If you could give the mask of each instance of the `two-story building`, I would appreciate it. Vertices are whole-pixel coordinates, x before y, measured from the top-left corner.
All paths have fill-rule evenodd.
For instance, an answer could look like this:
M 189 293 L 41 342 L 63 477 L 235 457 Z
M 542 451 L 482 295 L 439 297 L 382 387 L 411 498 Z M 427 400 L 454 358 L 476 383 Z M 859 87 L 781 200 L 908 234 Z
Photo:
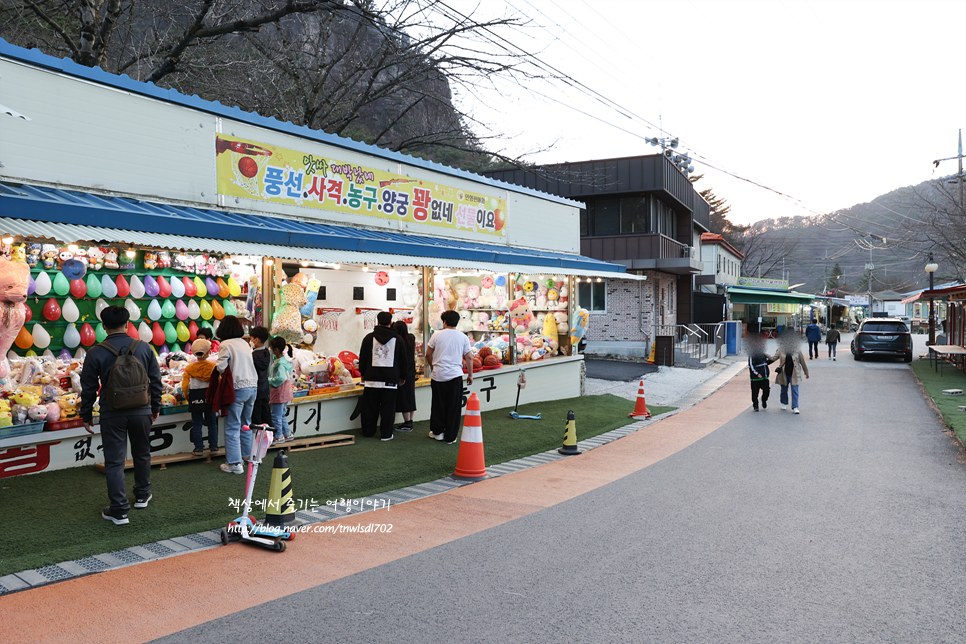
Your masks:
M 656 335 L 668 335 L 670 327 L 694 322 L 694 276 L 701 273 L 703 266 L 698 251 L 701 234 L 709 231 L 710 206 L 697 192 L 684 173 L 662 154 L 652 155 L 561 164 L 543 167 L 539 172 L 516 170 L 489 171 L 486 175 L 511 183 L 581 202 L 586 206 L 580 211 L 580 253 L 585 256 L 624 265 L 628 273 L 619 279 L 608 278 L 581 283 L 577 291 L 578 303 L 590 312 L 590 322 L 586 336 L 592 351 L 640 355 L 632 347 L 637 344 L 643 352 Z
M 711 233 L 702 233 L 700 250 L 703 267 L 701 274 L 695 277 L 694 311 L 694 321 L 698 323 L 713 323 L 728 319 L 727 287 L 737 285 L 741 272 L 741 263 L 745 256 L 719 234 Z

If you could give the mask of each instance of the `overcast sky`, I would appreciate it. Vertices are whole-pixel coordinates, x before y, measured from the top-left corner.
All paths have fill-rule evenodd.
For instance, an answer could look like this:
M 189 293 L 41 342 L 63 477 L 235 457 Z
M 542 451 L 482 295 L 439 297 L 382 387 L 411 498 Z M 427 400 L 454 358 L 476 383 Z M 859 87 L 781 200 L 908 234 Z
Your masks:
M 946 161 L 934 176 L 932 160 L 956 155 L 958 130 L 966 125 L 966 2 L 917 0 L 896 2 L 796 0 L 746 2 L 687 0 L 486 0 L 480 3 L 451 0 L 447 3 L 478 18 L 507 12 L 528 17 L 532 25 L 511 37 L 513 43 L 590 89 L 581 91 L 560 82 L 527 82 L 528 91 L 508 83 L 457 99 L 481 121 L 514 138 L 503 145 L 511 155 L 556 144 L 531 160 L 546 163 L 654 154 L 657 150 L 642 139 L 664 133 L 680 137 L 680 151 L 693 151 L 695 172 L 705 174 L 697 189 L 709 187 L 732 204 L 732 220 L 743 224 L 765 218 L 829 212 L 867 201 L 893 189 L 957 171 L 956 161 Z M 797 202 L 728 175 L 723 170 L 787 195 Z

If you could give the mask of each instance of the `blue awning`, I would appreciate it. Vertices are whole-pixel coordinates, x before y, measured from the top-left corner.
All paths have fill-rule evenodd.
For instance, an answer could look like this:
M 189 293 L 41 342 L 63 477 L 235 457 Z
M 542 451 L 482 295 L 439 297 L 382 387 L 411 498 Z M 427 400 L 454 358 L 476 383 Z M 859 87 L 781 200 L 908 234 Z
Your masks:
M 414 259 L 445 260 L 482 265 L 527 266 L 571 274 L 623 276 L 625 266 L 571 254 L 265 216 L 155 203 L 130 198 L 0 182 L 0 216 L 9 222 L 23 222 L 22 230 L 7 230 L 5 232 L 27 236 L 52 236 L 39 234 L 36 226 L 27 226 L 27 221 L 85 227 L 84 235 L 97 235 L 96 230 L 126 231 L 129 244 L 165 247 L 175 247 L 164 243 L 152 243 L 148 236 L 158 241 L 173 236 L 183 239 L 234 241 L 250 249 L 254 243 L 265 252 L 248 252 L 248 254 L 301 258 L 312 250 L 328 251 L 337 258 L 341 250 L 347 263 L 367 261 L 367 255 L 399 256 L 399 264 L 412 264 Z M 97 238 L 82 236 L 80 229 L 72 240 Z M 278 249 L 288 249 L 292 255 L 279 254 Z

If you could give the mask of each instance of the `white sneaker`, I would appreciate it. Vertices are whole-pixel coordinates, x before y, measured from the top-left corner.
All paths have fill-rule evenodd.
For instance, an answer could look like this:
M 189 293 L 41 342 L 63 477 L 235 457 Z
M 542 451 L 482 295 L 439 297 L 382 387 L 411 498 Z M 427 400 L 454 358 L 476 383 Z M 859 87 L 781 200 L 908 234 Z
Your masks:
M 787 405 L 785 404 L 781 404 L 781 408 L 782 410 L 786 410 L 787 409 Z
M 429 437 L 432 439 L 439 441 L 443 441 L 444 439 L 444 434 L 434 434 L 431 430 L 429 433 Z
M 792 411 L 793 414 L 800 414 L 800 410 L 797 408 L 793 408 Z
M 244 473 L 244 469 L 241 463 L 231 464 L 227 463 L 223 463 L 219 466 L 221 471 L 228 473 L 236 474 L 240 474 Z

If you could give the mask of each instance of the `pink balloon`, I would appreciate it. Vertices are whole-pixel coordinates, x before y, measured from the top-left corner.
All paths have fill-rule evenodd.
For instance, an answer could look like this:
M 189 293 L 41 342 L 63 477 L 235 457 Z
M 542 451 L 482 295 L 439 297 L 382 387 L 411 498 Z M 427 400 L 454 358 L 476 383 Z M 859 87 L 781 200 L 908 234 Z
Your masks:
M 181 299 L 177 300 L 175 305 L 176 317 L 180 320 L 185 321 L 189 316 L 189 312 L 187 307 Z

